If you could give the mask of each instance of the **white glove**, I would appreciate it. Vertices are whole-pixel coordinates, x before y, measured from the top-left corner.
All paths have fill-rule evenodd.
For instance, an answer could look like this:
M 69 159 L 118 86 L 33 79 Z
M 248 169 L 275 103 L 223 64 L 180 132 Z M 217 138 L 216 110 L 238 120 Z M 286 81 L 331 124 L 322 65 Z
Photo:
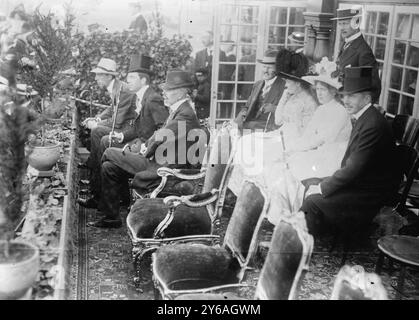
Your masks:
M 141 148 L 140 153 L 143 155 L 146 153 L 147 149 L 146 145 L 143 143 L 142 145 L 141 143 Z
M 89 120 L 87 123 L 86 127 L 91 130 L 92 130 L 97 127 L 98 124 L 99 123 L 94 120 Z
M 109 135 L 109 139 L 115 140 L 120 143 L 122 143 L 122 142 L 124 138 L 124 134 L 121 132 L 113 132 L 113 135 L 111 132 Z

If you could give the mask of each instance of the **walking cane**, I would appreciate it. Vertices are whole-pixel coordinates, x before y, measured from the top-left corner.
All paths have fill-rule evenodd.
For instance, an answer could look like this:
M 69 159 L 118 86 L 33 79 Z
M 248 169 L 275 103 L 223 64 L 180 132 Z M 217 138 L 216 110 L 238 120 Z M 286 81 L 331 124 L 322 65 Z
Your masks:
M 273 112 L 270 112 L 267 119 L 264 130 L 264 134 L 266 131 L 268 126 L 272 113 Z
M 109 148 L 111 147 L 112 143 L 112 137 L 114 134 L 116 121 L 119 104 L 120 95 L 122 88 L 122 86 L 121 86 L 117 94 L 116 99 L 116 103 L 112 98 L 112 105 L 114 110 L 112 127 L 111 132 L 109 138 Z

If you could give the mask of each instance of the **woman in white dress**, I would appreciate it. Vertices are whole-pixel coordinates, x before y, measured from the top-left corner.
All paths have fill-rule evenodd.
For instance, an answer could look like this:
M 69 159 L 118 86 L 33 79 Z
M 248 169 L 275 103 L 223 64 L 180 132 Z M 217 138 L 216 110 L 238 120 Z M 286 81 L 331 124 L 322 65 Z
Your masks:
M 254 179 L 265 185 L 269 194 L 273 197 L 281 197 L 283 200 L 281 208 L 275 208 L 275 212 L 294 211 L 299 209 L 303 201 L 304 189 L 301 181 L 310 178 L 320 178 L 330 175 L 339 168 L 347 145 L 352 127 L 349 116 L 342 104 L 337 99 L 337 92 L 341 85 L 331 74 L 336 68 L 336 64 L 325 59 L 315 66 L 318 76 L 303 77 L 315 86 L 318 99 L 321 104 L 305 127 L 302 135 L 293 135 L 291 130 L 280 133 L 282 128 L 268 134 L 271 138 L 263 137 L 263 148 L 265 155 L 263 161 L 255 161 L 253 166 L 239 166 L 235 165 L 229 185 L 233 192 L 238 191 L 244 178 Z M 278 216 L 269 218 L 273 223 L 278 220 Z M 237 151 L 244 153 L 247 149 L 241 148 Z M 257 148 L 259 143 L 252 142 Z M 257 154 L 257 149 L 251 151 Z

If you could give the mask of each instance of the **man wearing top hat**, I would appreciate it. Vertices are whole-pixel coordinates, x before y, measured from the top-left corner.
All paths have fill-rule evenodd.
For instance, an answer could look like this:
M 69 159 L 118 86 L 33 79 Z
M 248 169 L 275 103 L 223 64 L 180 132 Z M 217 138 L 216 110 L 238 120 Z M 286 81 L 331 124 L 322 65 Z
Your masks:
M 104 153 L 102 159 L 102 177 L 101 200 L 99 204 L 99 209 L 103 215 L 103 218 L 89 225 L 97 227 L 112 228 L 119 228 L 122 224 L 119 212 L 121 195 L 120 191 L 128 182 L 128 178 L 140 172 L 148 172 L 158 178 L 156 172 L 159 167 L 164 166 L 181 168 L 190 167 L 191 161 L 188 150 L 196 143 L 187 137 L 194 131 L 196 135 L 200 135 L 200 125 L 188 95 L 194 84 L 189 73 L 181 70 L 173 70 L 168 72 L 166 81 L 162 86 L 165 104 L 169 106 L 170 114 L 163 127 L 154 133 L 143 146 L 143 150 L 139 153 L 132 152 L 115 148 L 108 148 Z
M 263 79 L 255 83 L 245 106 L 239 113 L 235 120 L 239 128 L 252 129 L 264 129 L 267 127 L 271 129 L 274 123 L 274 116 L 269 117 L 269 114 L 274 112 L 284 90 L 285 82 L 281 77 L 277 76 L 276 61 L 277 51 L 272 51 L 268 50 L 262 59 L 256 60 L 263 65 Z M 266 112 L 268 110 L 271 112 Z
M 311 234 L 315 235 L 330 231 L 333 226 L 343 232 L 359 230 L 369 225 L 374 217 L 385 203 L 397 190 L 399 177 L 397 170 L 395 148 L 395 142 L 390 125 L 381 113 L 372 105 L 373 67 L 356 67 L 354 68 L 345 68 L 344 86 L 342 92 L 344 105 L 352 120 L 353 126 L 348 144 L 340 168 L 331 176 L 324 179 L 318 184 L 310 185 L 306 193 L 306 197 L 303 203 L 302 209 L 306 214 L 307 225 Z
M 140 54 L 136 54 L 131 57 L 127 78 L 127 89 L 131 92 L 136 92 L 136 117 L 132 126 L 128 126 L 114 133 L 112 136 L 106 135 L 101 138 L 100 145 L 96 158 L 99 162 L 94 165 L 96 174 L 92 176 L 90 183 L 93 197 L 86 199 L 79 198 L 78 203 L 86 207 L 93 208 L 97 208 L 97 200 L 100 196 L 100 161 L 105 150 L 109 147 L 111 137 L 112 139 L 112 146 L 119 148 L 125 147 L 134 152 L 139 152 L 143 143 L 152 136 L 155 131 L 162 127 L 169 114 L 167 109 L 164 105 L 163 98 L 150 86 L 151 64 L 151 58 L 145 55 Z
M 343 40 L 343 44 L 338 54 L 336 61 L 338 66 L 339 76 L 341 80 L 344 74 L 344 68 L 348 66 L 352 67 L 369 66 L 373 67 L 373 87 L 371 91 L 372 93 L 372 103 L 378 103 L 381 91 L 381 81 L 378 72 L 378 64 L 374 55 L 370 47 L 364 38 L 359 28 L 362 14 L 360 6 L 355 6 L 351 9 L 337 9 L 337 17 L 332 19 L 337 21 Z

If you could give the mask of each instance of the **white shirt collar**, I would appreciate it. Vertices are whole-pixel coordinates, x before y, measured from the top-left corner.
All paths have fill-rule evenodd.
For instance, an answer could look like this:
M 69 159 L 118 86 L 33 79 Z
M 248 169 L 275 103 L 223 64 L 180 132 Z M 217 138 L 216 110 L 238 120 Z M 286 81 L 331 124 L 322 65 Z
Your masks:
M 185 98 L 183 99 L 178 101 L 173 104 L 169 107 L 172 113 L 176 111 L 184 102 L 189 100 L 189 98 Z
M 108 84 L 107 90 L 111 96 L 112 98 L 112 94 L 114 83 L 115 83 L 115 79 L 112 79 L 112 80 L 109 85 Z
M 277 77 L 276 75 L 275 77 L 269 80 L 265 80 L 265 84 L 264 88 L 267 88 L 272 85 L 275 81 Z
M 212 50 L 213 53 L 213 46 L 209 47 L 207 47 L 207 54 L 210 55 Z
M 371 106 L 373 105 L 370 103 L 368 104 L 355 114 L 351 116 L 357 120 L 361 117 L 364 112 Z
M 137 103 L 137 107 L 136 111 L 139 115 L 139 113 L 141 110 L 142 106 L 141 102 L 143 99 L 144 95 L 146 91 L 149 87 L 149 85 L 147 85 L 141 88 L 141 89 L 137 91 L 136 96 L 137 94 L 137 101 L 139 101 L 139 103 Z
M 348 43 L 356 39 L 362 35 L 362 33 L 360 32 L 358 32 L 353 35 L 349 37 L 344 39 L 344 42 L 347 43 Z

